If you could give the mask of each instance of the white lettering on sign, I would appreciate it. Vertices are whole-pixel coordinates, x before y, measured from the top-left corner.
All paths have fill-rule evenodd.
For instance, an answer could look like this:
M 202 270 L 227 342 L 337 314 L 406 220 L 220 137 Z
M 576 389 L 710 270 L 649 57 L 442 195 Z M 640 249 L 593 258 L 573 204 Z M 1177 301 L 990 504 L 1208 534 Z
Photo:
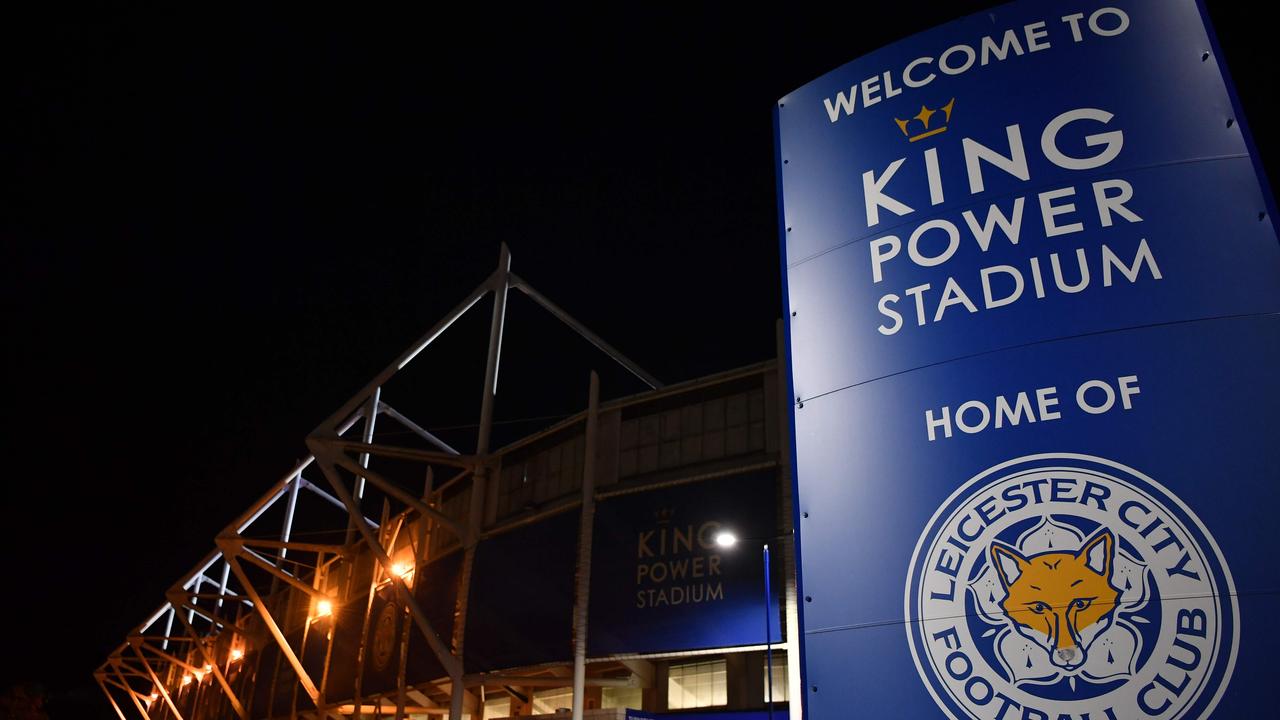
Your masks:
M 1062 16 L 1055 25 L 1045 19 L 980 37 L 969 43 L 962 43 L 938 49 L 937 54 L 917 57 L 908 62 L 900 69 L 887 69 L 870 76 L 823 99 L 823 108 L 831 124 L 853 115 L 859 107 L 868 108 L 903 93 L 905 89 L 917 89 L 931 84 L 940 75 L 955 76 L 1029 54 L 1049 50 L 1054 47 L 1050 37 L 1052 28 L 1065 39 L 1069 36 L 1073 45 L 1094 37 L 1110 38 L 1124 33 L 1130 26 L 1129 16 L 1122 10 L 1112 7 L 1104 7 L 1089 14 L 1075 13 Z
M 921 327 L 1030 300 L 1044 299 L 1051 293 L 1074 295 L 1092 288 L 1160 281 L 1165 276 L 1149 241 L 1131 233 L 1103 243 L 1071 248 L 1054 242 L 1037 255 L 1033 244 L 1024 260 L 994 264 L 961 274 L 921 283 L 918 271 L 909 273 L 913 282 L 903 289 L 882 293 L 877 302 L 880 335 L 893 336 L 909 327 Z M 963 254 L 1019 246 L 1025 223 L 1048 240 L 1133 225 L 1144 221 L 1134 206 L 1137 191 L 1127 179 L 1101 178 L 1078 185 L 1044 188 L 1032 195 L 1008 196 L 1007 189 L 985 208 L 965 209 L 954 218 L 938 217 L 867 241 L 872 284 L 887 282 L 890 268 L 940 268 Z M 1038 151 L 1050 164 L 1070 171 L 1097 171 L 1115 160 L 1124 149 L 1125 133 L 1116 127 L 1114 114 L 1098 108 L 1078 108 L 1065 111 L 1048 121 L 1039 134 Z M 945 162 L 964 162 L 967 195 L 984 194 L 993 178 L 1010 178 L 1023 183 L 1034 182 L 1020 124 L 1007 125 L 1004 142 L 993 148 L 967 137 L 961 139 L 960 157 L 944 158 L 936 147 L 924 151 L 922 160 L 931 205 L 941 204 L 947 195 L 941 168 Z M 918 211 L 898 198 L 905 193 L 897 185 L 910 158 L 895 159 L 883 169 L 863 172 L 864 205 L 869 228 L 886 221 L 883 211 L 902 218 Z
M 635 607 L 640 609 L 717 601 L 725 598 L 721 569 L 721 559 L 715 539 L 722 525 L 715 521 L 706 521 L 699 524 L 674 525 L 664 522 L 651 529 L 638 532 L 636 547 L 635 586 Z
M 954 437 L 956 433 L 972 435 L 988 431 L 1062 419 L 1064 413 L 1059 409 L 1060 399 L 1057 386 L 1046 386 L 1027 391 L 997 395 L 992 398 L 970 399 L 955 406 L 949 405 L 926 409 L 923 416 L 928 442 Z M 1126 375 L 1113 379 L 1090 379 L 1078 384 L 1074 392 L 1075 407 L 1087 415 L 1099 415 L 1114 411 L 1128 411 L 1134 408 L 1134 397 L 1141 393 L 1137 375 Z

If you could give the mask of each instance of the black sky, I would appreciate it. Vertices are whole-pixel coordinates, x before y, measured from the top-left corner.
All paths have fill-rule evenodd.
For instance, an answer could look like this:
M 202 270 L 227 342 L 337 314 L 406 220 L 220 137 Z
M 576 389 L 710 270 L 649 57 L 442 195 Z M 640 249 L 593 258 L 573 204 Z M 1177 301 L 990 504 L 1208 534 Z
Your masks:
M 6 419 L 3 551 L 6 642 L 0 682 L 39 681 L 54 691 L 54 717 L 94 717 L 107 711 L 88 675 L 133 625 L 162 602 L 162 591 L 211 547 L 212 536 L 305 452 L 303 437 L 490 272 L 502 240 L 512 247 L 514 270 L 664 381 L 680 380 L 772 357 L 780 304 L 771 113 L 775 99 L 834 67 L 885 44 L 993 3 L 896 3 L 858 13 L 784 4 L 770 10 L 632 6 L 630 12 L 470 6 L 429 14 L 312 7 L 208 7 L 201 13 L 100 7 L 2 23 L 8 88 L 3 123 L 2 267 Z M 527 303 L 513 300 L 497 415 L 507 420 L 575 412 L 585 403 L 585 372 L 606 362 Z M 1278 178 L 1271 106 L 1279 85 L 1267 30 L 1238 3 L 1210 2 L 1209 7 L 1272 179 Z M 445 428 L 473 423 L 480 393 L 486 308 L 424 369 L 442 380 L 418 401 L 426 426 Z M 606 398 L 638 390 L 615 374 L 605 378 Z

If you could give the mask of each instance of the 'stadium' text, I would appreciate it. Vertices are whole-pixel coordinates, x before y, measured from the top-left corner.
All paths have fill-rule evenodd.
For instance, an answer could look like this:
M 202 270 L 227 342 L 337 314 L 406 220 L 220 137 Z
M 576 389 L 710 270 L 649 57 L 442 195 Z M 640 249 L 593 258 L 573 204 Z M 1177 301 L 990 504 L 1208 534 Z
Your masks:
M 1155 253 L 1146 238 L 1118 237 L 1112 241 L 1072 248 L 1056 243 L 1049 252 L 1000 263 L 885 292 L 876 303 L 882 320 L 877 330 L 890 337 L 909 327 L 940 323 L 956 313 L 974 314 L 1053 294 L 1074 295 L 1095 287 L 1162 280 L 1163 275 Z M 1144 221 L 1131 205 L 1136 191 L 1126 179 L 1101 177 L 1080 185 L 1065 185 L 993 202 L 984 209 L 968 209 L 953 217 L 937 217 L 924 222 L 907 232 L 883 235 L 867 243 L 873 284 L 888 283 L 886 271 L 907 262 L 921 268 L 941 267 L 953 260 L 966 244 L 983 253 L 1019 245 L 1029 224 L 1047 240 Z M 1113 125 L 1114 114 L 1098 108 L 1078 108 L 1058 114 L 1040 131 L 1037 144 L 1044 158 L 1053 165 L 1071 171 L 1096 171 L 1114 161 L 1124 147 L 1124 133 Z M 985 192 L 988 173 L 1001 172 L 1027 183 L 1032 179 L 1022 127 L 1013 123 L 1005 128 L 1006 146 L 993 148 L 966 137 L 961 140 L 961 157 L 948 160 L 964 162 L 969 196 Z M 898 198 L 909 188 L 898 188 L 893 179 L 909 158 L 899 158 L 880 171 L 868 170 L 862 176 L 867 227 L 874 228 L 890 215 L 907 216 L 918 211 Z M 930 206 L 942 205 L 949 197 L 942 180 L 942 161 L 938 148 L 929 148 L 913 161 L 923 163 Z M 1081 133 L 1090 154 L 1069 155 L 1060 148 L 1065 133 Z

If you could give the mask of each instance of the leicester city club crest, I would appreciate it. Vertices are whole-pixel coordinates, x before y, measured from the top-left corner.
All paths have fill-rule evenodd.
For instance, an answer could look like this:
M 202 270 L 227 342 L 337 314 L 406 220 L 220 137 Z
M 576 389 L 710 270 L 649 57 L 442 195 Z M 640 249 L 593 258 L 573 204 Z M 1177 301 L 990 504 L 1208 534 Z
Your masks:
M 1208 530 L 1183 503 L 1152 479 L 1117 463 L 1081 454 L 1032 455 L 996 466 L 965 483 L 937 512 L 916 547 L 908 576 L 905 603 L 907 636 L 919 673 L 938 704 L 954 719 L 1051 720 L 1206 719 L 1229 683 L 1241 625 L 1230 572 Z

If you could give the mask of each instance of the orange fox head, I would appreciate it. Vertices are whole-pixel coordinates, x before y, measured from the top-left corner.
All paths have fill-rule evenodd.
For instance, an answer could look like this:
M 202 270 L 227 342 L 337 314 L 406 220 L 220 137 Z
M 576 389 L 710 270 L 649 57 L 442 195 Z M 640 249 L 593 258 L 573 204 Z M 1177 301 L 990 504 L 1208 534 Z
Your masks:
M 1109 626 L 1120 590 L 1111 584 L 1116 539 L 1108 529 L 1101 529 L 1076 552 L 1047 552 L 1025 557 L 1012 547 L 996 542 L 991 545 L 991 560 L 1007 595 L 1000 604 L 1015 631 L 1045 649 L 1054 665 L 1065 670 L 1074 670 L 1084 664 L 1088 647 L 1094 638 Z

